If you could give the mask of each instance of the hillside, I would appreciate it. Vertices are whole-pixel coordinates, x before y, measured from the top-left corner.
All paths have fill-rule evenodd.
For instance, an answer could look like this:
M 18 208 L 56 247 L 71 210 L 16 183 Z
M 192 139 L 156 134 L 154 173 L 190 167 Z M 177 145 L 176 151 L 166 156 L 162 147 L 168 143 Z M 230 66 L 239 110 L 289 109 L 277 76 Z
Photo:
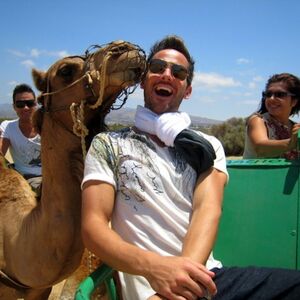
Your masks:
M 118 123 L 124 125 L 132 125 L 134 121 L 135 109 L 127 108 L 121 108 L 123 109 L 113 111 L 108 114 L 106 118 L 106 120 L 107 124 Z M 193 127 L 202 126 L 210 126 L 216 124 L 222 123 L 222 121 L 205 118 L 197 116 L 190 116 L 192 121 L 192 125 Z
M 107 115 L 106 119 L 106 123 L 109 124 L 115 124 L 128 125 L 132 125 L 134 121 L 135 109 L 129 108 L 123 108 L 119 110 L 116 110 L 112 111 Z M 216 124 L 222 123 L 222 121 L 195 116 L 190 116 L 192 121 L 192 125 L 193 127 L 204 126 L 210 126 Z M 16 115 L 11 104 L 0 104 L 0 119 L 11 119 L 16 117 Z
M 16 117 L 16 114 L 11 104 L 0 104 L 0 119 L 11 119 Z

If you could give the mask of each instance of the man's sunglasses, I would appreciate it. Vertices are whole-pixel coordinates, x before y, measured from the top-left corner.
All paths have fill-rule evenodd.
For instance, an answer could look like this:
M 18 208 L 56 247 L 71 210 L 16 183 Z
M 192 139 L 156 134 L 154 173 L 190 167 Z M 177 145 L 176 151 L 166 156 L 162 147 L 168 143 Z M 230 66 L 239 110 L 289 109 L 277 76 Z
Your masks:
M 296 95 L 288 92 L 281 91 L 277 91 L 271 92 L 272 91 L 267 91 L 262 93 L 263 98 L 271 98 L 273 95 L 275 99 L 276 98 L 283 99 L 289 96 L 294 96 Z
M 37 105 L 35 104 L 37 104 L 35 100 L 18 100 L 16 101 L 15 102 L 15 106 L 18 108 L 24 108 L 26 106 L 29 108 L 31 108 L 35 106 Z
M 169 67 L 171 70 L 173 76 L 178 79 L 183 81 L 184 80 L 186 79 L 188 75 L 188 71 L 184 66 L 177 64 L 176 64 L 159 59 L 152 59 L 149 63 L 148 67 L 150 72 L 157 74 L 161 74 Z

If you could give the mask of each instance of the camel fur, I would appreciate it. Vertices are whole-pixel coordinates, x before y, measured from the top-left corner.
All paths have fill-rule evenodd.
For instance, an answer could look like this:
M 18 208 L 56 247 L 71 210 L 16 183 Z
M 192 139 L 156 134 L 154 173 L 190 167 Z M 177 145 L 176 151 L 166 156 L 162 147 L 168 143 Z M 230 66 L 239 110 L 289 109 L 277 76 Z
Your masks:
M 4 160 L 0 164 L 0 270 L 15 281 L 25 288 L 9 288 L 4 281 L 0 284 L 0 299 L 13 300 L 20 298 L 27 300 L 48 299 L 52 286 L 70 276 L 80 265 L 84 249 L 80 234 L 81 196 L 80 184 L 82 180 L 84 163 L 82 141 L 88 146 L 95 134 L 105 129 L 104 119 L 116 99 L 125 89 L 138 83 L 144 70 L 145 64 L 144 52 L 138 47 L 127 42 L 117 41 L 106 45 L 93 53 L 88 53 L 84 56 L 75 56 L 67 57 L 57 61 L 45 72 L 33 70 L 32 74 L 36 87 L 41 93 L 39 100 L 41 107 L 37 112 L 35 118 L 36 125 L 39 129 L 41 137 L 42 183 L 42 196 L 38 200 L 24 178 L 14 170 L 5 167 Z M 90 133 L 85 137 L 83 125 L 74 135 L 74 113 L 69 110 L 73 102 L 78 112 L 81 102 L 81 116 L 77 124 L 85 125 Z

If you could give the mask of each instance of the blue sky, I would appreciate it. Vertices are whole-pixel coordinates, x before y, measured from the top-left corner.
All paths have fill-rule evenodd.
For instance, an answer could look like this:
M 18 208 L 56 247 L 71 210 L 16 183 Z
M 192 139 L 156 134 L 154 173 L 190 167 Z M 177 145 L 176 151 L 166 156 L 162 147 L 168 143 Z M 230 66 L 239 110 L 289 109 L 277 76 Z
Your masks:
M 12 90 L 17 83 L 25 82 L 32 85 L 31 68 L 45 70 L 58 59 L 65 55 L 82 54 L 91 44 L 104 44 L 118 39 L 122 39 L 138 44 L 147 52 L 153 43 L 168 34 L 177 34 L 183 38 L 196 62 L 192 98 L 183 102 L 181 109 L 192 115 L 221 120 L 226 120 L 232 117 L 246 117 L 258 108 L 261 93 L 268 78 L 275 73 L 288 72 L 300 76 L 300 61 L 299 57 L 300 41 L 300 0 L 159 0 L 143 1 L 129 0 L 125 1 L 77 0 L 11 0 L 1 2 L 0 19 L 0 34 L 1 38 L 0 51 L 1 56 L 0 81 L 0 103 L 10 103 Z M 142 104 L 142 91 L 138 89 L 127 101 L 126 107 L 135 108 L 137 104 Z

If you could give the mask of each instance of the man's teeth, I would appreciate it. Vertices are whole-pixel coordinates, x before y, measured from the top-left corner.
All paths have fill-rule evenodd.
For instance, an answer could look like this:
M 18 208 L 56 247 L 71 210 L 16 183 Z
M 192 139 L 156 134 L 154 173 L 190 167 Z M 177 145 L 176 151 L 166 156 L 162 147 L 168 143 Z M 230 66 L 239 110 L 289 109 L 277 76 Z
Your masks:
M 164 87 L 159 87 L 158 86 L 157 91 L 165 91 L 169 93 L 171 93 L 172 92 L 170 88 Z

